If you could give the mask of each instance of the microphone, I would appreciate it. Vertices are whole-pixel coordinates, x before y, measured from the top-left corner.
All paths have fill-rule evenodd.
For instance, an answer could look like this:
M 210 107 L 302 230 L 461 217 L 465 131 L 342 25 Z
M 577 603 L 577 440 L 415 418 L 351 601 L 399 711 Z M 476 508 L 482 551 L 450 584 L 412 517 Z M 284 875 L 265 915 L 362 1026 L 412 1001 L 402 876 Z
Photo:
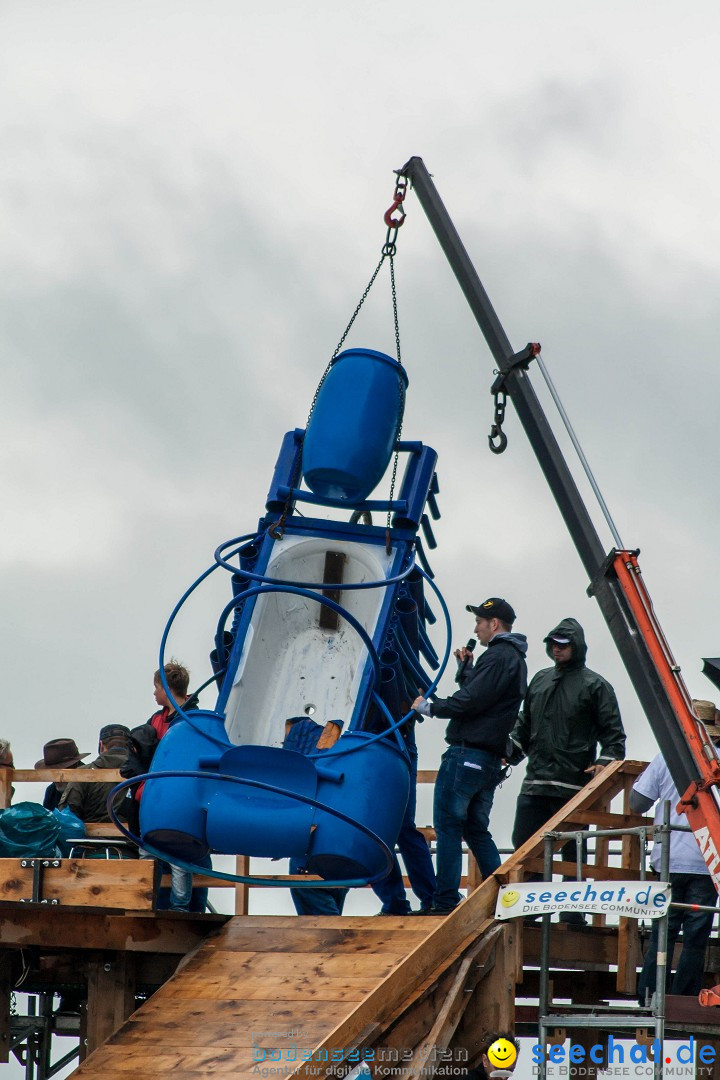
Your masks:
M 471 660 L 471 656 L 466 656 L 458 668 L 455 678 L 455 682 L 461 684 L 468 666 Z M 476 643 L 476 638 L 470 638 L 465 647 L 466 651 L 471 654 L 473 653 Z

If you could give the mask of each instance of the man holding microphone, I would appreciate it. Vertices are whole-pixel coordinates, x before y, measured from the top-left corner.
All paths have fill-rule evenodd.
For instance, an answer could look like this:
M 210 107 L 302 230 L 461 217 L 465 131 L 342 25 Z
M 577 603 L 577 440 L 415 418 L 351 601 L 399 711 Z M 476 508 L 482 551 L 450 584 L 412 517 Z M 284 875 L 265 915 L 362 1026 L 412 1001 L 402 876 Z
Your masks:
M 527 686 L 527 638 L 512 631 L 516 612 L 503 598 L 491 597 L 479 606 L 467 605 L 467 609 L 476 616 L 475 635 L 486 651 L 474 662 L 468 647 L 455 652 L 460 665 L 461 688 L 450 697 L 430 702 L 419 696 L 411 707 L 423 715 L 449 719 L 446 736 L 449 747 L 442 757 L 434 792 L 434 824 L 437 840 L 437 886 L 432 905 L 425 913 L 432 915 L 447 915 L 460 901 L 459 887 L 462 870 L 462 841 L 464 837 L 485 878 L 500 866 L 499 854 L 488 827 L 495 789 L 501 778 L 508 737 L 514 726 Z

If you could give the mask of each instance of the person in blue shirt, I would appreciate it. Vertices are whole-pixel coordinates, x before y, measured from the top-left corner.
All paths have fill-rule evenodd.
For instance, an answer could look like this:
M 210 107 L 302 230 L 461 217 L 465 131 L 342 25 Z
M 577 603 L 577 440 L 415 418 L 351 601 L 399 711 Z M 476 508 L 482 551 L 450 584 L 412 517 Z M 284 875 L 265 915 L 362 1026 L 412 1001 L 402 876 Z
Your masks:
M 693 911 L 671 908 L 668 918 L 667 971 L 667 990 L 673 994 L 697 996 L 703 984 L 705 951 L 712 927 L 713 911 Z M 670 834 L 669 875 L 673 902 L 714 907 L 717 901 L 716 890 L 696 840 L 691 833 L 673 830 Z M 636 781 L 630 796 L 630 808 L 633 813 L 644 813 L 655 803 L 655 825 L 663 825 L 664 802 L 670 800 L 670 825 L 687 826 L 687 818 L 678 814 L 675 808 L 680 798 L 664 758 L 659 753 Z M 651 937 L 638 983 L 638 999 L 642 1006 L 649 1004 L 656 987 L 657 955 L 659 920 L 654 920 Z M 682 930 L 683 947 L 676 971 L 671 975 L 674 946 Z M 654 842 L 650 861 L 654 870 L 660 871 L 662 844 Z M 709 734 L 716 738 L 720 729 L 708 727 Z

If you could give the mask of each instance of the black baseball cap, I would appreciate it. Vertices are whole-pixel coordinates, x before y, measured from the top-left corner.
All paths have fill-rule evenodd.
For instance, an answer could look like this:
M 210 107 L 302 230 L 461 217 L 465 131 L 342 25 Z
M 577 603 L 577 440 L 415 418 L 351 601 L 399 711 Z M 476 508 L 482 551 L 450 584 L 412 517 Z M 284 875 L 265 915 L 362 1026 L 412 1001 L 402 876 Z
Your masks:
M 558 644 L 564 646 L 571 644 L 571 639 L 565 636 L 557 634 L 549 634 L 544 640 L 544 642 L 553 642 Z
M 130 729 L 124 725 L 118 724 L 108 724 L 101 728 L 99 735 L 99 740 L 105 742 L 112 738 L 124 738 L 129 741 L 130 735 Z
M 476 617 L 488 619 L 496 618 L 505 623 L 511 625 L 514 623 L 516 617 L 515 612 L 511 605 L 504 599 L 496 597 L 491 597 L 478 606 L 466 605 L 466 610 L 476 615 Z

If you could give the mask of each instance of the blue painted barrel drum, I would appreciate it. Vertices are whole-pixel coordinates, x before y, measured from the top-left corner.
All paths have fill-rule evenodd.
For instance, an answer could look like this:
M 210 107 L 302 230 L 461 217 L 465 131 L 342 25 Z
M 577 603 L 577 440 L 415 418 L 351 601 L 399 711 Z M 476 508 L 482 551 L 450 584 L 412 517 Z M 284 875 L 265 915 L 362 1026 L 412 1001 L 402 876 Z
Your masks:
M 305 436 L 303 451 L 303 475 L 308 488 L 322 498 L 343 500 L 354 505 L 365 500 L 381 480 L 394 450 L 404 405 L 405 390 L 408 383 L 406 371 L 393 358 L 381 352 L 359 348 L 344 351 L 336 357 L 321 387 Z

